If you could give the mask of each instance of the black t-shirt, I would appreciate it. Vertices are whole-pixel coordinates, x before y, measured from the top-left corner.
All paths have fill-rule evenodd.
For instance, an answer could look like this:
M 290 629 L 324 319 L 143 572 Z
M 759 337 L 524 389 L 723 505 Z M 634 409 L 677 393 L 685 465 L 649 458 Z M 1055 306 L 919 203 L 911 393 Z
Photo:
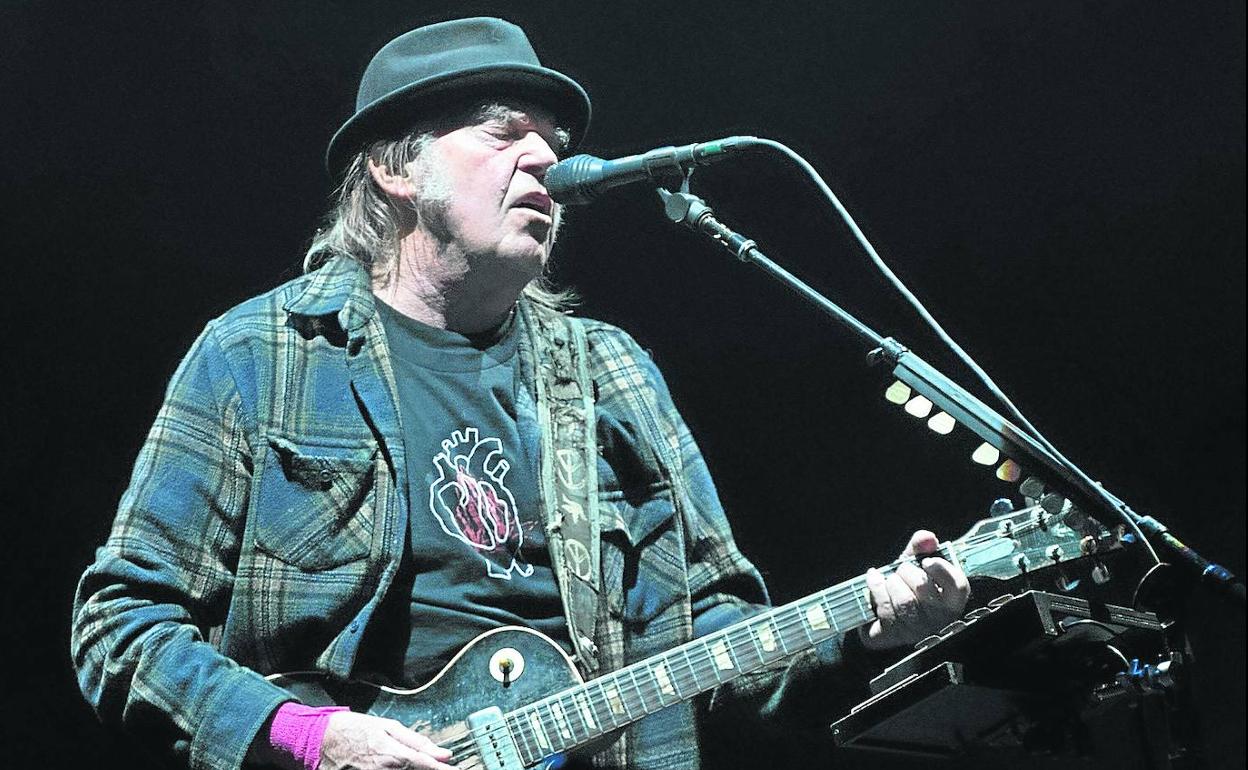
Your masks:
M 519 325 L 513 317 L 491 332 L 472 337 L 426 326 L 376 301 L 386 331 L 398 388 L 409 487 L 409 542 L 399 574 L 370 625 L 359 655 L 358 674 L 407 686 L 421 684 L 439 670 L 459 648 L 483 631 L 511 624 L 533 627 L 569 648 L 567 632 L 540 513 L 538 456 L 521 441 L 522 427 L 536 436 L 536 425 L 522 426 L 517 411 Z

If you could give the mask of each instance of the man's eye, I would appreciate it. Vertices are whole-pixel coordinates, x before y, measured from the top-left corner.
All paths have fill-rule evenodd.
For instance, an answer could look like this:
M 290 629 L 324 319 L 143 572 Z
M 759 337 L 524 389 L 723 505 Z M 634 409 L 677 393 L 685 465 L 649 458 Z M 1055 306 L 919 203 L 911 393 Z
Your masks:
M 508 141 L 514 141 L 517 137 L 517 133 L 513 130 L 500 126 L 488 126 L 483 129 L 488 135 L 496 139 Z

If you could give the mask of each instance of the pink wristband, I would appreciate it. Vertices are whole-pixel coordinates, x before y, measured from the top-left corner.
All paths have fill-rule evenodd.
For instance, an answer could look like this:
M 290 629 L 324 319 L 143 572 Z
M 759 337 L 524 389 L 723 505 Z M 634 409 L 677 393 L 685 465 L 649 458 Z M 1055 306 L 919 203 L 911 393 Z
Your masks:
M 307 770 L 317 770 L 320 758 L 321 743 L 331 714 L 349 709 L 340 706 L 312 707 L 294 702 L 286 702 L 280 706 L 273 716 L 269 733 L 269 746 L 282 758 Z

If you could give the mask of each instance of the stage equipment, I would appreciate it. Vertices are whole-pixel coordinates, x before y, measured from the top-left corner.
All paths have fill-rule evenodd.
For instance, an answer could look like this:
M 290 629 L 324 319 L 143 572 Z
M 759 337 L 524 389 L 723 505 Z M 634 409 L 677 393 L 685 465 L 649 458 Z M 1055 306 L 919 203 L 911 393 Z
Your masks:
M 1190 738 L 1184 716 L 1176 711 L 1184 696 L 1177 687 L 1185 655 L 1171 646 L 1169 625 L 1152 613 L 1040 591 L 1028 591 L 1019 596 L 1002 595 L 919 643 L 916 650 L 871 681 L 872 696 L 831 726 L 838 746 L 930 756 L 1004 757 L 1042 754 L 1059 759 L 1104 757 L 1114 767 L 1137 763 L 1154 768 L 1194 766 L 1195 758 L 1184 749 Z
M 1174 562 L 1198 576 L 1202 584 L 1243 610 L 1245 599 L 1245 585 L 1225 568 L 1210 561 L 1169 533 L 1165 525 L 1153 518 L 1135 513 L 1126 503 L 1093 480 L 1045 439 L 980 367 L 952 339 L 884 263 L 846 209 L 813 167 L 792 149 L 772 140 L 753 137 L 749 146 L 775 150 L 801 167 L 836 209 L 869 256 L 957 356 L 967 364 L 1017 421 L 1011 422 L 891 337 L 885 338 L 763 254 L 756 242 L 720 222 L 705 201 L 688 191 L 692 168 L 687 169 L 679 193 L 657 188 L 667 218 L 715 240 L 742 261 L 758 267 L 832 317 L 868 344 L 867 360 L 870 365 L 887 364 L 898 381 L 971 430 L 999 454 L 1041 476 L 1065 498 L 1092 514 L 1102 510 L 1122 519 L 1134 540 L 1146 549 L 1155 563 L 1162 563 L 1143 531 L 1155 535 Z

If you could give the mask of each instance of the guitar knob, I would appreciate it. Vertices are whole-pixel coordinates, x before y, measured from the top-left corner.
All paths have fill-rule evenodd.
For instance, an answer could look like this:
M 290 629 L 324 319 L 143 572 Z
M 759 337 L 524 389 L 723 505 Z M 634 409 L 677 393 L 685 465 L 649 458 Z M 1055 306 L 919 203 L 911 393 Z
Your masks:
M 504 648 L 494 652 L 489 661 L 488 666 L 489 672 L 492 678 L 499 682 L 505 687 L 509 687 L 511 683 L 520 677 L 524 673 L 525 663 L 523 655 L 517 650 L 513 648 Z

